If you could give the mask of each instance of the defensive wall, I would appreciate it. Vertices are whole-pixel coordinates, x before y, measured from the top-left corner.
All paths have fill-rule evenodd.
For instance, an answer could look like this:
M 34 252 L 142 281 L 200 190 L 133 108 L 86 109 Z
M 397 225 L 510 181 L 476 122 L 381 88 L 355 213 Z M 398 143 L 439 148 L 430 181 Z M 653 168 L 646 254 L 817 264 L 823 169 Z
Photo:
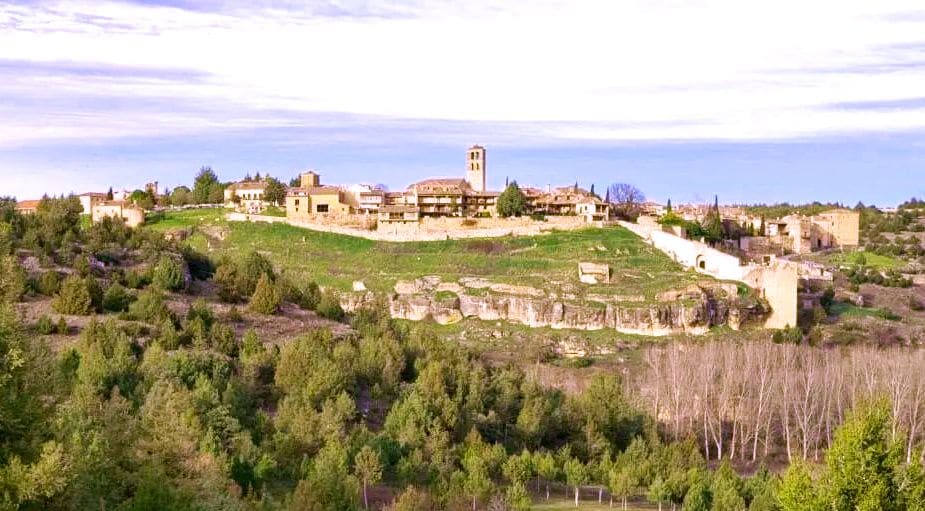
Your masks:
M 773 260 L 768 265 L 742 264 L 739 258 L 715 249 L 701 242 L 685 239 L 671 233 L 663 231 L 658 225 L 643 225 L 624 222 L 618 222 L 624 227 L 638 235 L 647 243 L 660 250 L 684 267 L 719 279 L 741 282 L 757 290 L 773 309 L 764 326 L 770 328 L 783 328 L 797 325 L 798 266 L 794 263 L 782 260 Z
M 453 218 L 441 217 L 421 219 L 419 223 L 408 224 L 384 225 L 375 230 L 370 229 L 368 225 L 355 220 L 352 225 L 348 220 L 330 216 L 320 216 L 310 219 L 291 219 L 284 217 L 238 213 L 227 213 L 226 218 L 230 221 L 245 221 L 275 223 L 284 223 L 294 226 L 317 231 L 349 235 L 377 241 L 402 242 L 425 241 L 435 241 L 453 239 L 488 238 L 510 236 L 528 236 L 544 234 L 554 230 L 571 230 L 603 224 L 589 224 L 581 216 L 549 216 L 546 221 L 538 221 L 527 218 Z

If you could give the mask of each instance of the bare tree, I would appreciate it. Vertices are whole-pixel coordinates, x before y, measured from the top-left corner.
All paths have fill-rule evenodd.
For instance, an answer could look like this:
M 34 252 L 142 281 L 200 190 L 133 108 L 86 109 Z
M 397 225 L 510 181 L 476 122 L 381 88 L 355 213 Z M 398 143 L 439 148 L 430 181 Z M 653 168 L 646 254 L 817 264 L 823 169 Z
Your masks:
M 614 183 L 609 186 L 607 192 L 607 196 L 615 215 L 625 219 L 634 220 L 639 216 L 642 206 L 646 199 L 644 194 L 636 186 L 626 183 Z

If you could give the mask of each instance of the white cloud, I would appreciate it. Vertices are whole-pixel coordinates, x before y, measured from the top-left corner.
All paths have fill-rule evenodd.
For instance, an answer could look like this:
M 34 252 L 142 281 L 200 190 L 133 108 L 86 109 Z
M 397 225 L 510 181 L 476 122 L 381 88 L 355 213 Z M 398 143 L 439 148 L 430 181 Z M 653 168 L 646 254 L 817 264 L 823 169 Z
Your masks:
M 915 1 L 687 1 L 652 0 L 510 2 L 499 8 L 492 2 L 451 2 L 405 6 L 366 1 L 355 17 L 324 14 L 351 11 L 350 5 L 215 12 L 115 3 L 66 2 L 44 7 L 0 5 L 0 60 L 92 66 L 189 70 L 203 75 L 155 76 L 64 74 L 26 75 L 0 83 L 0 95 L 17 98 L 92 98 L 75 112 L 66 104 L 54 109 L 39 101 L 11 108 L 0 131 L 0 144 L 19 144 L 51 139 L 171 134 L 234 127 L 300 124 L 310 112 L 338 112 L 409 119 L 508 122 L 525 135 L 584 140 L 753 139 L 802 137 L 864 131 L 898 131 L 925 128 L 925 111 L 911 107 L 903 110 L 829 108 L 830 104 L 897 100 L 925 96 L 925 17 Z M 107 98 L 157 99 L 162 108 L 144 108 L 127 101 L 116 111 L 105 108 Z

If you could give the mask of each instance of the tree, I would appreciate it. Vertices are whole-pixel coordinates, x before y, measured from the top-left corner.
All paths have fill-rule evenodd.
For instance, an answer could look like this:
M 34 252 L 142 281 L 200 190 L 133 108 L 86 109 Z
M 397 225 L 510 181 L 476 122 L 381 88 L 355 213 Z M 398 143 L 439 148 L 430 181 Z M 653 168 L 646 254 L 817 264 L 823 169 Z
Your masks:
M 900 497 L 896 482 L 897 470 L 903 462 L 903 445 L 891 433 L 892 418 L 889 402 L 882 401 L 858 407 L 837 430 L 833 442 L 826 454 L 826 468 L 820 493 L 824 502 L 829 503 L 834 510 L 873 509 L 885 510 L 898 509 L 896 505 Z
M 579 507 L 579 497 L 580 487 L 587 483 L 589 476 L 587 467 L 579 460 L 575 458 L 569 458 L 565 463 L 563 468 L 566 478 L 567 485 L 574 487 L 574 498 L 575 506 Z
M 253 311 L 261 314 L 272 315 L 278 311 L 280 303 L 280 295 L 275 285 L 267 274 L 263 274 L 259 279 L 249 304 L 249 308 Z
M 120 283 L 116 282 L 111 285 L 106 291 L 103 298 L 102 305 L 103 310 L 114 312 L 122 312 L 127 311 L 132 301 L 132 297 Z
M 14 256 L 8 255 L 0 255 L 0 301 L 11 303 L 19 300 L 25 292 L 26 286 L 26 278 L 25 273 Z
M 712 243 L 720 243 L 725 237 L 725 231 L 718 205 L 718 197 L 715 197 L 715 202 L 714 204 L 704 219 L 703 226 L 704 236 L 706 240 Z
M 631 469 L 628 467 L 618 468 L 614 468 L 610 470 L 608 480 L 608 486 L 612 495 L 617 495 L 621 497 L 622 501 L 622 507 L 625 511 L 627 507 L 627 497 L 635 490 L 636 484 Z
M 788 467 L 784 475 L 777 495 L 783 511 L 814 511 L 826 507 L 820 498 L 813 480 L 805 463 L 801 460 L 797 460 Z
M 284 202 L 286 197 L 286 187 L 278 180 L 269 176 L 265 181 L 264 196 L 264 200 L 278 205 Z
M 162 289 L 172 291 L 180 291 L 186 287 L 186 280 L 184 264 L 180 258 L 170 255 L 165 254 L 160 257 L 153 270 L 153 283 Z
M 85 280 L 77 275 L 72 275 L 64 281 L 58 294 L 53 303 L 53 308 L 58 312 L 62 314 L 75 315 L 87 315 L 91 313 L 92 309 L 92 298 L 86 284 Z
M 170 196 L 170 204 L 174 206 L 184 206 L 192 203 L 193 197 L 189 188 L 185 186 L 176 186 L 173 190 Z
M 368 485 L 377 483 L 381 479 L 382 471 L 379 455 L 376 450 L 367 445 L 362 448 L 357 454 L 354 460 L 354 472 L 356 476 L 360 481 L 362 486 L 364 506 L 367 510 L 369 507 L 367 491 Z
M 516 181 L 512 181 L 507 187 L 499 196 L 497 200 L 497 209 L 500 216 L 505 218 L 515 216 L 520 216 L 526 212 L 526 199 L 519 187 Z
M 659 511 L 662 511 L 662 503 L 668 500 L 670 496 L 670 494 L 668 486 L 661 476 L 658 476 L 649 486 L 647 497 L 650 502 L 657 503 Z
M 210 203 L 214 197 L 214 190 L 218 189 L 221 192 L 222 187 L 218 180 L 217 176 L 211 167 L 203 166 L 195 177 L 192 195 L 193 202 L 199 204 Z
M 645 201 L 645 195 L 637 188 L 631 184 L 623 183 L 614 183 L 609 186 L 607 192 L 609 199 L 609 203 L 613 205 L 614 212 L 616 215 L 629 220 L 635 220 L 640 214 L 642 205 Z
M 541 452 L 537 451 L 534 456 L 534 464 L 538 476 L 545 481 L 546 500 L 549 500 L 549 491 L 550 481 L 555 480 L 558 476 L 558 470 L 555 458 L 552 453 L 545 451 Z

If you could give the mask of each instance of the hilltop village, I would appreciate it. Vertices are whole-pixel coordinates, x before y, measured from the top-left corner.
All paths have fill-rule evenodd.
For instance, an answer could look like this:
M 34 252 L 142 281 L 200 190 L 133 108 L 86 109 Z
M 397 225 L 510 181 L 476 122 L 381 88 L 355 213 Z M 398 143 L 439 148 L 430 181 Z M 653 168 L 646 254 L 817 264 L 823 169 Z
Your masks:
M 801 311 L 818 307 L 833 279 L 832 272 L 810 258 L 800 257 L 816 252 L 855 250 L 859 245 L 859 212 L 839 207 L 807 215 L 796 212 L 771 219 L 737 206 L 670 205 L 644 201 L 640 192 L 631 187 L 625 194 L 618 185 L 612 198 L 609 187 L 604 197 L 576 185 L 539 188 L 509 183 L 504 191 L 487 190 L 487 150 L 476 144 L 466 150 L 464 177 L 429 178 L 412 184 L 402 191 L 390 191 L 369 184 L 325 185 L 319 172 L 305 171 L 286 186 L 269 176 L 250 178 L 226 184 L 218 191 L 230 221 L 283 222 L 299 227 L 394 242 L 534 235 L 553 231 L 621 225 L 686 268 L 722 281 L 738 282 L 753 288 L 769 307 L 764 326 L 779 329 L 797 326 Z M 119 218 L 132 228 L 144 223 L 146 209 L 157 210 L 171 194 L 158 192 L 158 182 L 146 184 L 144 190 L 83 193 L 78 196 L 83 211 L 96 223 L 105 218 Z M 608 265 L 579 260 L 575 262 L 581 282 L 594 284 L 600 281 L 610 283 L 612 269 Z M 512 214 L 499 208 L 504 194 L 514 195 L 518 209 Z M 39 201 L 23 201 L 16 208 L 23 213 L 34 212 Z M 408 317 L 430 316 L 433 311 L 395 314 Z M 527 324 L 544 322 L 525 318 Z M 219 197 L 213 189 L 210 200 Z M 365 289 L 360 281 L 353 287 Z
M 0 349 L 15 348 L 11 400 L 23 458 L 12 458 L 0 480 L 19 509 L 197 509 L 186 502 L 208 502 L 207 509 L 344 509 L 446 509 L 563 509 L 611 498 L 634 510 L 669 504 L 682 509 L 821 509 L 824 505 L 803 505 L 806 487 L 824 483 L 777 470 L 792 462 L 814 463 L 816 456 L 853 456 L 836 425 L 853 419 L 850 403 L 875 402 L 885 452 L 891 424 L 908 435 L 891 444 L 891 459 L 920 461 L 925 432 L 923 357 L 925 340 L 925 203 L 914 199 L 887 211 L 862 205 L 743 205 L 654 203 L 629 184 L 615 183 L 600 193 L 577 186 L 525 188 L 511 182 L 501 191 L 487 190 L 485 148 L 472 147 L 462 177 L 426 179 L 395 193 L 375 186 L 326 184 L 319 172 L 305 171 L 288 184 L 264 175 L 224 184 L 210 168 L 200 169 L 192 186 L 163 191 L 155 181 L 142 187 L 28 201 L 0 197 Z M 789 487 L 799 488 L 796 507 L 780 507 Z M 723 507 L 703 504 L 722 497 Z M 889 421 L 888 410 L 905 410 Z

